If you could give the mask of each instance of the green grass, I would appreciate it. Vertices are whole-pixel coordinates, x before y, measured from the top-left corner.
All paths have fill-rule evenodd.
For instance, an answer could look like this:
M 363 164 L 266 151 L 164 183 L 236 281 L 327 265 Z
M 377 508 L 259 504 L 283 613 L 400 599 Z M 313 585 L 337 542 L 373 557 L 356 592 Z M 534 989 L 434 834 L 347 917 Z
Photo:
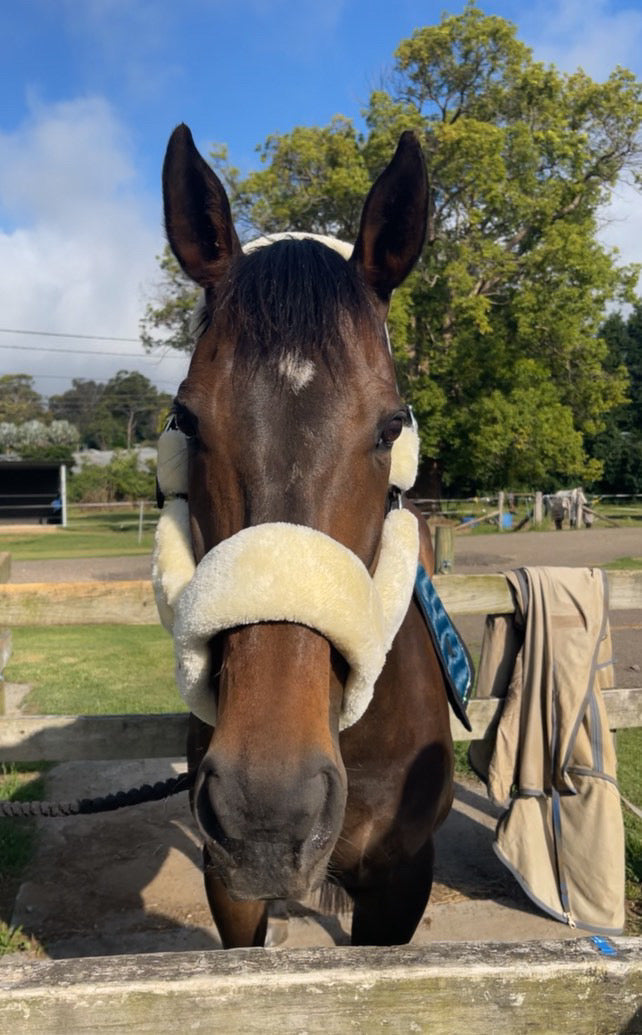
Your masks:
M 174 681 L 174 663 L 171 639 L 160 626 L 98 626 L 28 627 L 13 629 L 13 653 L 4 675 L 9 682 L 32 684 L 33 688 L 23 706 L 25 711 L 37 714 L 112 714 L 180 711 L 183 707 Z
M 156 511 L 149 507 L 146 511 L 145 524 L 141 543 L 138 543 L 138 512 L 134 510 L 94 514 L 71 519 L 67 528 L 60 527 L 49 533 L 22 533 L 18 535 L 0 535 L 0 551 L 8 551 L 14 560 L 43 560 L 82 557 L 126 556 L 149 554 L 152 549 Z
M 33 822 L 28 819 L 2 818 L 0 822 L 0 878 L 19 876 L 32 854 L 34 837 Z M 1 764 L 0 769 L 0 798 L 4 800 L 20 801 L 37 800 L 42 798 L 44 786 L 40 772 L 33 771 L 32 767 Z
M 642 569 L 642 557 L 623 557 L 612 561 L 602 565 L 605 569 L 614 570 L 638 570 Z
M 37 945 L 19 928 L 10 926 L 8 921 L 15 892 L 24 869 L 32 857 L 35 843 L 35 830 L 34 821 L 30 819 L 0 818 L 0 956 L 21 951 L 37 951 Z M 37 800 L 43 797 L 44 787 L 41 772 L 35 772 L 30 766 L 0 765 L 0 799 L 19 801 Z
M 629 906 L 628 913 L 628 929 L 630 933 L 642 934 L 642 821 L 625 807 L 623 811 L 625 834 L 626 856 L 626 893 Z M 642 806 L 642 768 L 639 763 L 642 756 L 642 727 L 618 731 L 617 737 L 618 780 L 623 796 L 640 809 Z

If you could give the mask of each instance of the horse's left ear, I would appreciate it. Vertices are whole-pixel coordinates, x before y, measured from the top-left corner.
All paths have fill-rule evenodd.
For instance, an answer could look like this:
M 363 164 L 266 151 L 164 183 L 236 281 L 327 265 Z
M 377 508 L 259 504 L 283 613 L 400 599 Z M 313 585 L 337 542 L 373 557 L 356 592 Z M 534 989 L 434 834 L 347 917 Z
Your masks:
M 232 258 L 242 250 L 233 224 L 229 202 L 223 185 L 195 147 L 189 127 L 182 124 L 173 131 L 168 144 L 163 169 L 163 194 L 166 231 L 171 248 L 184 271 L 203 288 L 213 288 L 226 270 Z
M 372 187 L 364 204 L 359 232 L 351 261 L 360 268 L 363 277 L 381 301 L 387 305 L 392 292 L 409 274 L 421 253 L 426 231 L 428 204 L 428 183 L 424 159 L 419 141 L 414 132 L 407 131 L 402 134 L 394 156 Z

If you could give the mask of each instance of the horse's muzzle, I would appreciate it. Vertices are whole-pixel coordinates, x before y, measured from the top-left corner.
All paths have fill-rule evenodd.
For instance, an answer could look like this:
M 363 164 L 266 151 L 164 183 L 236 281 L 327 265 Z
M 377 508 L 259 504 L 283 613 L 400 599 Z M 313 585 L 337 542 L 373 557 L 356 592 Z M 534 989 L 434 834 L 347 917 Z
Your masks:
M 328 761 L 310 763 L 300 771 L 270 779 L 240 771 L 236 767 L 224 766 L 212 750 L 205 757 L 200 767 L 195 789 L 194 810 L 197 821 L 207 842 L 209 858 L 214 875 L 221 879 L 231 897 L 238 899 L 263 899 L 299 897 L 316 887 L 324 878 L 327 864 L 342 826 L 346 799 L 345 774 Z

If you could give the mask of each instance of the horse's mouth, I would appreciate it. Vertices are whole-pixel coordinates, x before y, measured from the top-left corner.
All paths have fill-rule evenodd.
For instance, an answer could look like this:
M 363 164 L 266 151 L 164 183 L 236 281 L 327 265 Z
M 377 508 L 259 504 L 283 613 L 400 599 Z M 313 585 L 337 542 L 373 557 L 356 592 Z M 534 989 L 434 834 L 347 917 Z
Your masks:
M 327 866 L 333 845 L 325 838 L 327 846 L 319 858 L 319 845 L 310 852 L 310 845 L 293 845 L 270 841 L 233 841 L 227 838 L 225 845 L 208 839 L 206 843 L 208 859 L 206 871 L 221 880 L 229 896 L 234 900 L 300 899 L 315 889 L 325 880 Z M 314 861 L 308 857 L 314 853 Z

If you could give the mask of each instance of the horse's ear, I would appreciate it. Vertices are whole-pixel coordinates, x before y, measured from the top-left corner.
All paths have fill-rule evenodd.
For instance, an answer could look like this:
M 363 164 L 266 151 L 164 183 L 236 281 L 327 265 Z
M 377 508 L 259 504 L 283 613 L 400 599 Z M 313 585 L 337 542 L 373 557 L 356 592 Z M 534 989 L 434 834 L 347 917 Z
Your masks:
M 232 258 L 242 249 L 233 224 L 228 198 L 221 182 L 196 149 L 190 129 L 182 123 L 173 131 L 168 144 L 163 167 L 163 194 L 166 232 L 172 251 L 188 276 L 205 288 L 213 287 L 224 274 Z
M 393 158 L 372 187 L 364 204 L 358 237 L 354 249 L 352 260 L 360 269 L 365 280 L 383 303 L 388 304 L 392 292 L 409 274 L 421 253 L 425 237 L 428 207 L 428 183 L 425 165 L 419 141 L 413 131 L 406 131 L 402 135 Z

